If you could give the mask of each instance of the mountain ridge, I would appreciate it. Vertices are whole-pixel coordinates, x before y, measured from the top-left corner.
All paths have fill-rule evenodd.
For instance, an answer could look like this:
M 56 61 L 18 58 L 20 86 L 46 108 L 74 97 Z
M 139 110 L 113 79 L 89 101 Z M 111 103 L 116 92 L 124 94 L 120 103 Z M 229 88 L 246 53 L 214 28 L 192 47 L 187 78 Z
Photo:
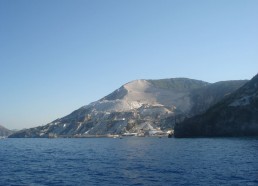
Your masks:
M 11 137 L 47 137 L 51 134 L 62 135 L 92 135 L 115 134 L 121 134 L 127 132 L 136 132 L 143 129 L 148 130 L 155 128 L 162 128 L 164 129 L 173 127 L 173 124 L 167 124 L 168 120 L 165 119 L 180 114 L 184 117 L 187 115 L 191 115 L 191 110 L 196 104 L 192 97 L 193 93 L 212 84 L 203 81 L 184 78 L 170 78 L 172 79 L 154 80 L 137 80 L 129 82 L 125 84 L 110 94 L 97 101 L 93 102 L 74 111 L 70 114 L 62 118 L 55 120 L 47 125 L 20 131 L 12 135 Z M 231 86 L 232 82 L 228 82 L 227 84 L 230 88 L 226 90 L 222 90 L 221 97 L 235 90 L 235 86 Z M 238 87 L 242 86 L 246 81 L 238 81 Z M 206 104 L 213 104 L 215 101 L 212 101 Z
M 248 82 L 240 88 L 231 94 L 227 96 L 216 104 L 211 107 L 205 112 L 192 118 L 190 118 L 183 122 L 175 126 L 175 137 L 205 137 L 228 136 L 247 136 L 258 135 L 258 75 L 256 75 Z

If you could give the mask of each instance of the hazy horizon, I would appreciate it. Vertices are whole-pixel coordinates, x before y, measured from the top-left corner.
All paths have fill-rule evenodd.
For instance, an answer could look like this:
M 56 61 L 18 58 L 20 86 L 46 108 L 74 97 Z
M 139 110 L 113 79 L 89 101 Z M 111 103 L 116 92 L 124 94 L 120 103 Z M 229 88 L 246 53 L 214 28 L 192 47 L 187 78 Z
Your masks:
M 257 74 L 258 62 L 258 1 L 232 0 L 225 1 L 221 0 L 215 1 L 145 0 L 117 1 L 119 0 L 79 1 L 32 1 L 28 0 L 20 1 L 1 0 L 0 5 L 0 18 L 1 22 L 0 37 L 0 55 L 1 67 L 0 80 L 1 84 L 0 113 L 0 124 L 9 129 L 19 129 L 33 127 L 46 124 L 96 100 L 100 99 L 126 83 L 138 79 L 160 79 L 181 77 L 206 81 L 211 83 L 220 81 L 250 79 Z

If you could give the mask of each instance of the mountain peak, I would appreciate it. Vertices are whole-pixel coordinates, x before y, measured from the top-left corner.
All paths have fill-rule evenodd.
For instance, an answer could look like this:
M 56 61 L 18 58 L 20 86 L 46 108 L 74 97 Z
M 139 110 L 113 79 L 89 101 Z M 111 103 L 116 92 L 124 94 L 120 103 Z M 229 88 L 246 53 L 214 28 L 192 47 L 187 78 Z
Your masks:
M 134 90 L 134 91 L 138 89 L 141 90 L 148 88 L 150 85 L 150 84 L 147 80 L 141 79 L 137 80 L 131 81 L 127 83 L 124 85 L 122 86 L 128 90 Z
M 184 78 L 170 78 L 172 79 L 150 80 L 146 80 L 142 79 L 129 82 L 125 84 L 110 94 L 103 98 L 79 109 L 64 117 L 56 120 L 46 125 L 18 132 L 11 137 L 47 137 L 51 134 L 62 135 L 86 135 L 90 134 L 94 135 L 99 134 L 120 134 L 124 132 L 136 132 L 144 129 L 144 130 L 156 128 L 173 128 L 175 121 L 173 118 L 177 114 L 182 116 L 181 119 L 186 116 L 193 113 L 192 110 L 197 114 L 201 111 L 220 100 L 224 95 L 235 90 L 235 86 L 232 86 L 232 82 L 225 82 L 229 88 L 225 89 L 213 88 L 212 84 L 202 81 Z M 210 101 L 206 102 L 202 98 L 204 95 L 208 97 Z M 238 82 L 238 87 L 242 86 L 243 82 Z M 172 117 L 172 120 L 166 119 Z M 166 122 L 172 122 L 169 124 Z

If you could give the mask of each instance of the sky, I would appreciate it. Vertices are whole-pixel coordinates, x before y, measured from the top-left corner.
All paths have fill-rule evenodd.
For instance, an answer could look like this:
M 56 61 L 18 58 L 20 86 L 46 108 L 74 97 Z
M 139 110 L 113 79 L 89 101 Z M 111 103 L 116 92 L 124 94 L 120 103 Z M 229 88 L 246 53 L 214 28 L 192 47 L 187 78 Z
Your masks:
M 206 81 L 211 83 L 226 80 L 249 79 L 258 73 L 258 0 L 133 0 L 4 0 L 0 0 L 0 124 L 10 129 L 21 129 L 43 125 L 62 117 L 83 106 L 100 99 L 126 83 L 138 79 L 158 79 L 182 77 Z

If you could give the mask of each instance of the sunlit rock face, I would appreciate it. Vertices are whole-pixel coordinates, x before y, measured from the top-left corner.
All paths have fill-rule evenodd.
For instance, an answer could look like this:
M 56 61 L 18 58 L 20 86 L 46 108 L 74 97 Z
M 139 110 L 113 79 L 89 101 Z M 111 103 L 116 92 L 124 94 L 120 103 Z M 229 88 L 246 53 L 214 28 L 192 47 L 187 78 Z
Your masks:
M 233 93 L 227 96 L 222 100 L 209 109 L 203 114 L 189 119 L 182 123 L 176 125 L 175 130 L 175 137 L 193 137 L 228 136 L 258 136 L 258 74 L 254 78 Z
M 219 86 L 202 81 L 183 78 L 176 78 L 172 79 L 152 80 L 135 80 L 124 85 L 105 97 L 88 105 L 84 106 L 64 117 L 56 120 L 44 126 L 23 130 L 16 133 L 9 137 L 43 137 L 68 135 L 72 136 L 77 135 L 92 135 L 121 134 L 127 132 L 138 132 L 142 130 L 150 130 L 158 128 L 165 129 L 169 129 L 173 128 L 176 121 L 175 117 L 180 119 L 180 121 L 187 117 L 203 112 L 209 107 L 228 94 L 243 85 L 247 81 L 235 81 L 221 82 Z

